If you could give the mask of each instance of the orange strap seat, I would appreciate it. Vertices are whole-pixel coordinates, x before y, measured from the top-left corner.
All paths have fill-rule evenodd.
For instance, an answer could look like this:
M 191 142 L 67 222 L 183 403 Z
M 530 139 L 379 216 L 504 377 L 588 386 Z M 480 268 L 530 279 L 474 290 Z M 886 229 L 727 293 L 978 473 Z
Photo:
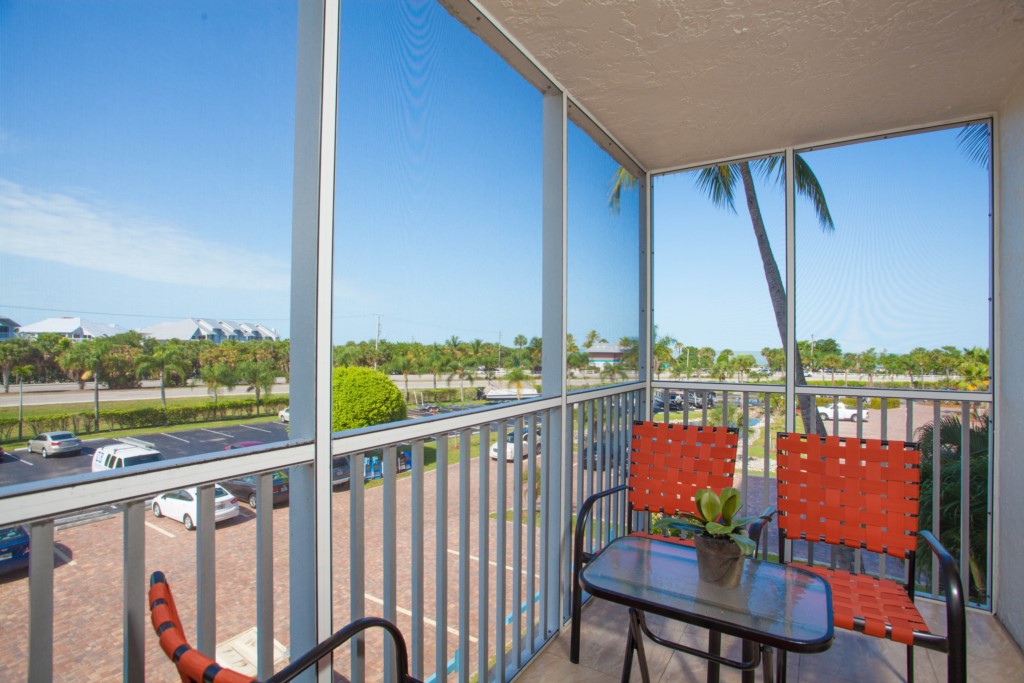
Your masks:
M 664 513 L 672 515 L 696 511 L 694 496 L 699 489 L 711 488 L 717 491 L 732 485 L 737 455 L 738 429 L 719 426 L 702 426 L 638 421 L 633 426 L 628 483 L 629 488 L 628 499 L 633 510 Z
M 820 575 L 828 581 L 832 590 L 834 626 L 851 630 L 862 630 L 866 634 L 909 645 L 914 644 L 914 633 L 930 633 L 928 627 L 907 592 L 905 587 L 897 582 L 862 574 L 855 574 L 842 570 L 831 570 L 825 566 L 800 566 Z M 854 628 L 856 618 L 863 619 L 863 629 Z

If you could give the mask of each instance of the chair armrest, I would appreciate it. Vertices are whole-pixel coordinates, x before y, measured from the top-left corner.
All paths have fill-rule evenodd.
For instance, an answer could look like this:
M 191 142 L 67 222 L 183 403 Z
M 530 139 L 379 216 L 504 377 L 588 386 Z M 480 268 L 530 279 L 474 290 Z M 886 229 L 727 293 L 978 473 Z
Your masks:
M 965 602 L 958 564 L 933 533 L 927 530 L 922 530 L 918 533 L 927 543 L 938 560 L 940 567 L 941 581 L 945 591 L 947 615 L 947 636 L 952 643 L 966 643 L 966 617 Z
M 577 516 L 574 534 L 574 562 L 578 566 L 581 558 L 583 558 L 583 545 L 585 534 L 586 526 L 590 516 L 592 509 L 599 499 L 624 491 L 628 489 L 628 485 L 623 484 L 591 495 L 583 503 Z
M 401 683 L 405 683 L 416 680 L 409 675 L 408 652 L 404 638 L 398 628 L 390 621 L 377 617 L 364 617 L 349 624 L 336 632 L 311 650 L 301 655 L 290 664 L 267 680 L 266 683 L 285 683 L 292 680 L 308 668 L 359 633 L 369 628 L 378 627 L 385 629 L 391 636 L 394 641 L 397 679 Z
M 777 514 L 777 510 L 776 506 L 771 506 L 765 510 L 761 516 L 749 525 L 748 530 L 748 535 L 755 543 L 759 547 L 761 533 L 764 526 L 772 521 L 773 517 Z M 757 550 L 754 551 L 756 556 Z

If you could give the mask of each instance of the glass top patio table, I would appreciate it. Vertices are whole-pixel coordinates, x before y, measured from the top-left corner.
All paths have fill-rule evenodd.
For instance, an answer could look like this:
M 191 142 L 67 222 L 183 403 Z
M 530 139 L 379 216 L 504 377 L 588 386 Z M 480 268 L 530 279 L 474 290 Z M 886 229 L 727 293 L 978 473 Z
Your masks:
M 824 579 L 799 567 L 747 558 L 739 587 L 725 588 L 699 580 L 695 548 L 644 537 L 629 536 L 615 539 L 584 567 L 580 576 L 581 585 L 593 596 L 789 651 L 807 653 L 824 651 L 832 644 L 833 628 L 830 588 Z

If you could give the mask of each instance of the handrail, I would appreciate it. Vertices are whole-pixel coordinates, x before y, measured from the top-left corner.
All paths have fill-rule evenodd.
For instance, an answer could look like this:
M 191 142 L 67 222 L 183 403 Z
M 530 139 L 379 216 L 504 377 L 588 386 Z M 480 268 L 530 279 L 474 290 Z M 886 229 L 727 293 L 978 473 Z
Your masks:
M 363 617 L 349 624 L 337 631 L 324 641 L 266 680 L 265 683 L 287 683 L 321 659 L 359 633 L 370 628 L 379 627 L 387 631 L 392 637 L 396 650 L 397 680 L 401 683 L 417 681 L 409 675 L 408 652 L 404 638 L 398 628 L 391 622 L 379 617 Z

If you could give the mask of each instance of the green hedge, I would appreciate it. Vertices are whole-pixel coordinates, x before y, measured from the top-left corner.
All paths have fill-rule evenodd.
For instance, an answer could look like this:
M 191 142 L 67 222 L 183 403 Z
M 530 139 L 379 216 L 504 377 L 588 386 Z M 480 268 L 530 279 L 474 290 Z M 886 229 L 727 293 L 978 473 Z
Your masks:
M 100 431 L 122 430 L 185 424 L 195 424 L 257 415 L 255 398 L 223 400 L 190 405 L 170 405 L 165 409 L 160 406 L 128 409 L 100 408 Z M 90 434 L 96 432 L 92 410 L 73 413 L 35 414 L 24 420 L 23 434 L 28 436 L 47 431 L 71 431 L 77 434 Z M 269 395 L 261 398 L 260 415 L 274 415 L 290 401 L 288 395 Z M 17 417 L 0 417 L 0 441 L 10 441 L 17 436 L 18 421 Z

